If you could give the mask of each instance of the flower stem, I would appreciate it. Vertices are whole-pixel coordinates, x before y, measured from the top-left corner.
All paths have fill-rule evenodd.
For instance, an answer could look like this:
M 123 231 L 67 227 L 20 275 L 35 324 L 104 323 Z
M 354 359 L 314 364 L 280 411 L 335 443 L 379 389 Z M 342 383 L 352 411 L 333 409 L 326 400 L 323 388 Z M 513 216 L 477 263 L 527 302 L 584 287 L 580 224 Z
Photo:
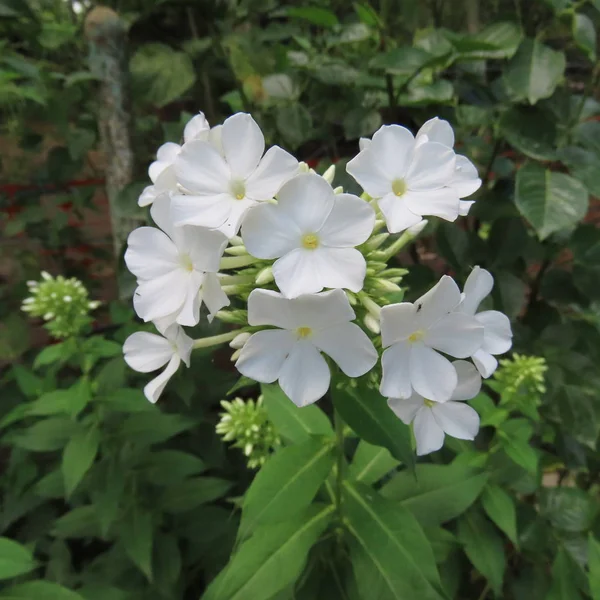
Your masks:
M 245 255 L 243 256 L 237 256 L 225 257 L 221 259 L 220 265 L 219 269 L 222 270 L 239 268 L 253 264 L 260 260 L 249 255 Z
M 336 476 L 335 488 L 334 492 L 336 509 L 338 513 L 339 519 L 341 522 L 343 517 L 342 506 L 342 497 L 345 465 L 344 444 L 344 423 L 337 410 L 334 409 L 334 426 L 336 437 L 336 451 L 337 455 Z
M 385 249 L 381 251 L 381 260 L 386 261 L 399 252 L 402 248 L 413 240 L 415 236 L 407 231 L 405 231 L 402 235 L 389 246 Z
M 194 340 L 193 349 L 206 348 L 222 344 L 228 342 L 232 340 L 240 333 L 239 330 L 235 330 L 222 334 L 204 338 Z

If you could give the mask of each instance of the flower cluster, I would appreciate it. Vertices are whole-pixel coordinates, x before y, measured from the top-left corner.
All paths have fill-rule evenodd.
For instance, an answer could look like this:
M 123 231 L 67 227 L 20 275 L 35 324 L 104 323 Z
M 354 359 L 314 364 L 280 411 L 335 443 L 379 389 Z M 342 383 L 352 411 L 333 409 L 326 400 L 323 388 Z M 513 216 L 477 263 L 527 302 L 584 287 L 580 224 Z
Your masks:
M 40 317 L 47 322 L 45 326 L 53 337 L 60 339 L 78 335 L 91 320 L 89 313 L 100 305 L 100 302 L 89 299 L 88 291 L 78 279 L 74 278 L 67 279 L 60 275 L 55 278 L 45 271 L 41 271 L 41 281 L 28 281 L 27 284 L 31 295 L 24 299 L 22 306 L 22 310 L 35 317 Z
M 507 403 L 523 398 L 527 399 L 533 406 L 541 402 L 541 396 L 546 392 L 545 375 L 548 368 L 545 358 L 514 353 L 510 359 L 500 360 L 500 369 L 495 373 L 494 377 L 499 386 L 503 401 Z
M 182 360 L 187 366 L 192 349 L 232 341 L 238 372 L 261 383 L 278 382 L 285 394 L 300 408 L 321 399 L 330 388 L 332 376 L 354 378 L 370 373 L 396 416 L 413 425 L 420 455 L 440 448 L 445 434 L 471 440 L 480 426 L 476 413 L 462 401 L 477 395 L 483 377 L 489 377 L 498 366 L 495 356 L 510 349 L 512 333 L 507 317 L 496 311 L 479 311 L 479 305 L 491 291 L 494 278 L 486 271 L 475 266 L 462 293 L 453 279 L 444 275 L 437 285 L 414 303 L 402 302 L 404 268 L 388 268 L 388 261 L 419 234 L 431 215 L 450 221 L 467 214 L 473 202 L 465 199 L 482 185 L 473 163 L 454 151 L 454 133 L 448 122 L 436 118 L 426 122 L 416 135 L 398 125 L 382 126 L 370 140 L 361 140 L 359 154 L 348 163 L 347 171 L 365 191 L 360 197 L 331 186 L 336 169 L 332 167 L 322 177 L 277 146 L 265 150 L 264 134 L 249 114 L 237 113 L 212 129 L 200 113 L 185 128 L 183 144 L 163 144 L 148 172 L 152 183 L 141 195 L 139 205 L 151 205 L 150 214 L 156 226 L 139 228 L 130 234 L 124 261 L 139 283 L 133 299 L 136 312 L 145 322 L 153 322 L 161 335 L 137 333 L 125 343 L 125 358 L 134 369 L 145 372 L 168 366 L 146 389 L 146 396 L 154 402 Z M 208 318 L 241 325 L 241 329 L 193 342 L 181 328 L 198 324 L 205 305 Z M 235 297 L 243 308 L 227 308 Z

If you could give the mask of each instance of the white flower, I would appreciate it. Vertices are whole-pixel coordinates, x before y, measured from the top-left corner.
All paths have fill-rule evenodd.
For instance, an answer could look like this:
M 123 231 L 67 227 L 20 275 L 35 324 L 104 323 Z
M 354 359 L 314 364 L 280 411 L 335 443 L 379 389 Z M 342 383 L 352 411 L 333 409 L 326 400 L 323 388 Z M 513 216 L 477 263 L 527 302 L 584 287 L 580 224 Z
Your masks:
M 483 377 L 487 378 L 491 376 L 498 366 L 498 361 L 492 356 L 507 352 L 512 347 L 512 333 L 510 321 L 507 316 L 498 311 L 490 310 L 477 313 L 478 308 L 483 299 L 490 294 L 494 283 L 492 275 L 486 270 L 476 266 L 468 277 L 464 287 L 463 299 L 456 311 L 469 315 L 474 315 L 475 319 L 484 327 L 482 347 L 471 356 L 475 365 Z
M 181 361 L 190 367 L 190 357 L 194 341 L 186 335 L 181 327 L 177 325 L 172 325 L 164 331 L 163 336 L 146 332 L 137 332 L 129 336 L 125 342 L 123 348 L 125 361 L 134 370 L 145 373 L 154 371 L 166 365 L 164 370 L 144 387 L 144 394 L 150 402 L 155 403 L 169 380 L 177 370 Z
M 369 371 L 377 361 L 377 352 L 367 335 L 353 321 L 355 315 L 344 292 L 339 289 L 312 295 L 305 295 L 295 299 L 287 299 L 277 292 L 257 289 L 250 294 L 248 301 L 248 321 L 250 325 L 272 325 L 278 328 L 260 331 L 252 335 L 243 347 L 236 366 L 243 375 L 264 383 L 271 383 L 277 380 L 285 394 L 298 406 L 304 406 L 315 402 L 327 392 L 331 379 L 329 368 L 321 352 L 328 355 L 348 377 L 358 377 Z
M 459 215 L 459 197 L 452 188 L 447 187 L 455 171 L 456 159 L 454 151 L 446 146 L 437 142 L 428 142 L 417 144 L 414 136 L 408 129 L 395 125 L 381 127 L 374 135 L 372 141 L 353 159 L 347 165 L 347 171 L 364 189 L 371 197 L 379 199 L 378 204 L 386 220 L 388 230 L 392 233 L 400 232 L 421 221 L 422 216 L 429 215 L 437 216 L 453 222 Z
M 148 173 L 153 185 L 145 187 L 138 200 L 139 206 L 146 206 L 151 204 L 161 195 L 168 192 L 177 191 L 177 182 L 173 168 L 173 164 L 181 149 L 181 145 L 171 142 L 167 142 L 159 147 L 157 154 L 157 160 L 152 163 L 148 169 Z M 190 120 L 186 125 L 184 131 L 184 141 L 188 142 L 194 139 L 208 139 L 210 132 L 210 127 L 203 113 L 199 113 Z
M 169 216 L 169 198 L 163 195 L 152 204 L 151 215 L 160 229 L 152 227 L 142 227 L 135 230 L 129 235 L 125 261 L 129 270 L 137 277 L 138 287 L 134 295 L 134 306 L 138 315 L 146 321 L 166 318 L 168 322 L 191 326 L 198 323 L 200 306 L 203 301 L 212 315 L 230 302 L 222 290 L 217 276 L 220 260 L 228 240 L 222 233 L 202 228 L 187 226 L 176 228 L 172 226 Z
M 262 132 L 250 115 L 243 113 L 238 113 L 226 119 L 220 131 L 222 148 L 222 153 L 211 142 L 195 140 L 185 144 L 176 159 L 174 166 L 178 183 L 186 190 L 186 194 L 173 194 L 172 214 L 175 225 L 198 225 L 224 231 L 229 238 L 236 234 L 247 210 L 259 202 L 271 200 L 283 184 L 298 171 L 298 161 L 281 148 L 274 146 L 263 155 L 265 144 Z
M 329 183 L 317 174 L 301 174 L 286 183 L 279 192 L 277 204 L 264 203 L 251 209 L 246 217 L 242 229 L 242 236 L 246 249 L 251 255 L 263 259 L 279 258 L 273 265 L 273 275 L 278 286 L 284 295 L 290 298 L 320 291 L 324 288 L 347 288 L 354 292 L 362 290 L 366 269 L 366 262 L 362 254 L 354 247 L 366 241 L 373 230 L 375 214 L 371 206 L 363 200 L 351 194 L 335 194 Z
M 461 295 L 457 285 L 451 277 L 443 276 L 434 287 L 414 303 L 403 303 L 385 306 L 381 311 L 382 345 L 386 349 L 382 357 L 383 374 L 380 389 L 382 395 L 391 398 L 410 398 L 414 392 L 434 401 L 443 402 L 450 398 L 457 384 L 457 373 L 451 362 L 438 352 L 442 352 L 456 358 L 466 358 L 472 356 L 481 347 L 483 339 L 483 328 L 474 317 L 453 311 L 461 301 Z
M 460 198 L 466 197 L 472 194 L 480 188 L 482 183 L 476 168 L 468 158 L 462 155 L 457 154 L 454 174 L 448 185 L 457 192 Z M 450 124 L 446 121 L 435 117 L 424 124 L 417 133 L 416 138 L 417 144 L 424 143 L 428 141 L 440 143 L 450 148 L 454 148 L 455 138 L 454 133 Z M 475 201 L 469 201 L 461 200 L 459 206 L 459 216 L 466 216 Z
M 473 440 L 478 433 L 480 421 L 479 416 L 474 409 L 461 401 L 473 398 L 479 393 L 481 386 L 481 379 L 474 366 L 466 361 L 459 360 L 452 362 L 458 376 L 458 383 L 449 400 L 445 402 L 438 402 L 427 399 L 414 392 L 409 399 L 390 398 L 387 402 L 395 414 L 407 425 L 412 423 L 417 446 L 417 455 L 424 455 L 439 450 L 443 445 L 445 434 L 459 439 Z

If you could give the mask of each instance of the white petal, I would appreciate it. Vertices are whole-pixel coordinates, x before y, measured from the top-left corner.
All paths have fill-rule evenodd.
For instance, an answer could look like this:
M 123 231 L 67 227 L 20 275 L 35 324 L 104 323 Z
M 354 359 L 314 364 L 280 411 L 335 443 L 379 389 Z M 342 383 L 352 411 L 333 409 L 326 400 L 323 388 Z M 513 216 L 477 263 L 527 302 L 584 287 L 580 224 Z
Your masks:
M 411 303 L 399 303 L 385 306 L 381 309 L 380 318 L 381 324 L 382 346 L 386 347 L 402 340 L 406 340 L 415 330 L 415 322 L 416 306 Z
M 459 216 L 467 216 L 471 208 L 475 203 L 475 201 L 468 201 L 460 200 L 459 203 Z M 456 192 L 456 188 L 454 188 L 455 190 Z
M 301 237 L 301 230 L 285 211 L 281 210 L 280 206 L 267 203 L 263 203 L 256 206 L 249 211 L 244 221 L 241 234 L 246 248 L 251 255 L 263 259 L 272 259 L 280 257 L 297 247 Z
M 453 148 L 455 141 L 454 131 L 448 121 L 435 117 L 426 122 L 419 130 L 416 136 L 418 140 L 421 135 L 426 135 L 429 142 L 437 142 L 451 148 Z
M 257 201 L 262 201 L 269 200 L 275 196 L 283 185 L 298 173 L 299 167 L 298 161 L 290 154 L 278 146 L 274 146 L 267 151 L 256 169 L 251 175 L 246 182 L 246 196 Z
M 438 402 L 445 402 L 450 398 L 457 384 L 457 375 L 456 370 L 450 361 L 434 350 L 421 343 L 414 343 L 410 355 L 410 381 L 415 391 L 425 398 Z
M 397 178 L 404 178 L 407 174 L 415 146 L 415 140 L 413 134 L 407 129 L 398 125 L 387 125 L 381 127 L 373 136 L 369 149 L 373 154 L 381 170 L 390 182 Z
M 446 220 L 452 222 L 459 216 L 460 200 L 455 191 L 451 187 L 438 188 L 440 189 L 422 191 L 410 190 L 405 193 L 401 198 L 411 212 L 424 216 L 437 216 Z
M 245 344 L 235 365 L 240 373 L 250 378 L 263 383 L 271 383 L 278 379 L 283 364 L 296 342 L 296 336 L 287 330 L 265 330 L 253 334 Z
M 416 441 L 417 449 L 417 455 L 422 456 L 438 450 L 443 446 L 444 438 L 444 432 L 438 424 L 430 408 L 424 406 L 418 412 L 414 420 L 413 429 Z
M 194 270 L 201 272 L 209 272 L 216 273 L 219 269 L 220 261 L 228 241 L 225 235 L 218 231 L 210 230 L 202 227 L 186 226 L 178 228 L 181 236 L 181 251 L 189 255 L 193 265 Z
M 194 271 L 189 274 L 187 281 L 187 288 L 184 302 L 177 316 L 176 321 L 179 325 L 186 326 L 195 326 L 199 321 L 200 299 L 199 292 L 203 282 L 204 274 Z
M 450 400 L 457 401 L 466 400 L 474 398 L 480 392 L 482 384 L 480 374 L 472 363 L 462 360 L 452 362 L 457 372 L 458 382 Z
M 415 301 L 418 324 L 418 328 L 427 328 L 445 315 L 454 310 L 461 300 L 461 294 L 459 288 L 451 277 L 444 275 L 436 285 L 425 294 Z
M 153 203 L 159 193 L 160 193 L 153 184 L 144 188 L 138 199 L 138 204 L 141 208 L 149 205 Z
M 375 210 L 365 201 L 352 194 L 340 194 L 335 196 L 334 205 L 319 232 L 320 242 L 325 245 L 335 247 L 355 247 L 365 242 L 372 233 L 375 220 Z
M 471 357 L 477 369 L 483 378 L 489 378 L 494 373 L 498 366 L 498 361 L 494 356 L 482 349 L 474 353 Z
M 174 167 L 171 163 L 157 176 L 154 182 L 155 186 L 154 186 L 158 192 L 175 191 L 177 190 L 177 184 L 178 184 Z
M 209 196 L 196 196 L 177 194 L 171 195 L 171 218 L 175 226 L 190 225 L 200 226 L 214 229 L 223 225 L 227 220 L 231 214 L 234 204 L 237 201 L 229 194 L 224 194 Z
M 170 163 L 171 164 L 175 160 L 181 149 L 181 146 L 175 143 L 171 142 L 166 142 L 159 147 L 156 155 L 158 161 Z
M 232 178 L 244 180 L 255 170 L 263 154 L 265 145 L 264 138 L 259 126 L 249 114 L 243 113 L 237 113 L 225 120 L 222 127 L 221 138 L 225 157 L 231 170 Z
M 228 238 L 230 238 L 237 235 L 244 220 L 248 212 L 252 207 L 256 206 L 256 202 L 246 197 L 241 200 L 235 200 L 231 206 L 231 211 L 225 223 L 218 227 L 218 230 Z
M 461 313 L 451 313 L 446 315 L 432 325 L 427 331 L 423 340 L 425 344 L 456 358 L 467 358 L 479 349 L 483 343 L 484 330 L 482 325 L 472 316 Z
M 283 364 L 279 377 L 279 384 L 283 391 L 297 406 L 302 407 L 313 403 L 323 397 L 329 388 L 330 380 L 330 373 L 328 365 L 316 347 L 306 340 L 300 340 L 294 344 L 288 357 Z
M 494 281 L 492 276 L 488 271 L 476 265 L 472 270 L 465 283 L 464 288 L 464 298 L 460 306 L 460 311 L 471 315 L 475 314 L 482 300 L 490 294 L 493 288 Z
M 204 136 L 207 136 L 210 129 L 210 126 L 204 114 L 201 112 L 194 116 L 186 125 L 184 129 L 184 141 L 189 142 L 195 139 L 204 139 Z
M 169 339 L 173 341 L 177 349 L 177 354 L 186 365 L 188 368 L 190 365 L 190 359 L 193 348 L 194 340 L 186 334 L 182 327 L 173 324 L 165 333 L 165 336 Z
M 163 391 L 170 378 L 175 374 L 178 369 L 180 362 L 181 362 L 179 356 L 174 355 L 169 362 L 166 368 L 155 378 L 148 383 L 144 388 L 144 393 L 147 399 L 152 403 L 156 403 Z
M 231 177 L 229 167 L 217 150 L 208 141 L 195 140 L 185 143 L 174 163 L 175 172 L 179 183 L 193 194 L 204 196 L 215 196 L 229 191 Z
M 313 344 L 334 360 L 345 374 L 350 377 L 360 377 L 372 369 L 378 360 L 378 356 L 372 342 L 362 329 L 354 323 L 347 322 L 320 331 L 314 334 L 310 339 Z
M 317 270 L 318 266 L 318 262 L 314 257 L 315 251 L 302 248 L 296 248 L 277 260 L 273 265 L 273 273 L 276 284 L 286 298 L 295 298 L 303 294 L 311 294 L 321 291 L 323 287 Z
M 142 227 L 133 231 L 128 237 L 128 245 L 124 258 L 127 268 L 139 279 L 149 279 L 164 276 L 178 268 L 178 255 L 176 247 L 166 234 L 155 228 L 149 227 Z
M 286 329 L 294 329 L 300 326 L 297 319 L 295 317 L 294 304 L 278 292 L 262 289 L 254 289 L 250 294 L 248 298 L 248 323 L 253 326 L 266 325 L 272 325 Z
M 371 139 L 369 138 L 362 137 L 360 138 L 359 139 L 359 149 L 360 151 L 364 150 L 369 147 L 371 143 Z
M 224 157 L 224 152 L 222 144 L 222 125 L 218 125 L 211 128 L 208 134 L 208 140 L 211 145 L 215 148 L 220 155 Z
M 171 202 L 169 194 L 164 193 L 156 198 L 150 209 L 150 214 L 154 222 L 161 230 L 167 234 L 176 245 L 176 239 L 175 228 L 172 221 L 171 214 Z
M 512 347 L 512 333 L 510 321 L 507 316 L 498 311 L 491 310 L 481 312 L 475 315 L 475 319 L 484 326 L 484 333 L 482 349 L 492 354 L 501 354 L 506 352 Z
M 222 289 L 218 276 L 214 273 L 206 273 L 200 292 L 200 297 L 206 306 L 209 312 L 209 321 L 211 321 L 215 314 L 224 307 L 229 305 L 230 301 L 228 297 Z
M 389 398 L 388 400 L 388 404 L 391 409 L 396 415 L 399 418 L 407 425 L 411 424 L 415 418 L 419 410 L 424 407 L 423 398 L 419 395 L 415 393 L 409 399 Z
M 372 198 L 380 198 L 391 192 L 391 184 L 392 182 L 382 170 L 378 161 L 370 146 L 369 146 L 346 164 L 346 170 Z
M 411 345 L 406 342 L 400 342 L 391 346 L 385 350 L 382 356 L 382 367 L 383 371 L 380 387 L 380 392 L 384 397 L 405 399 L 410 398 L 413 392 L 410 377 L 410 355 L 412 351 Z
M 451 401 L 434 405 L 431 410 L 438 424 L 446 434 L 459 439 L 468 440 L 473 440 L 479 431 L 480 419 L 476 411 L 468 405 L 460 402 Z
M 170 360 L 174 353 L 172 345 L 168 340 L 161 336 L 147 332 L 135 332 L 126 339 L 123 348 L 125 362 L 133 369 L 139 372 L 150 372 L 158 369 L 164 365 Z
M 174 271 L 161 277 L 140 283 L 134 294 L 136 298 L 134 304 L 137 313 L 145 322 L 150 321 L 176 313 L 178 314 L 185 300 L 188 287 L 188 276 L 182 271 Z
M 406 181 L 410 190 L 421 191 L 437 189 L 446 185 L 450 182 L 454 175 L 456 160 L 454 150 L 436 142 L 428 142 L 415 149 L 410 166 L 406 175 Z
M 473 163 L 467 157 L 460 155 L 456 155 L 456 161 L 455 172 L 449 184 L 458 194 L 462 198 L 469 196 L 480 188 L 482 182 L 479 177 L 477 169 Z
M 423 221 L 421 216 L 409 210 L 408 206 L 404 200 L 404 195 L 401 199 L 394 194 L 389 193 L 378 201 L 378 205 L 386 221 L 387 228 L 390 233 L 399 233 Z

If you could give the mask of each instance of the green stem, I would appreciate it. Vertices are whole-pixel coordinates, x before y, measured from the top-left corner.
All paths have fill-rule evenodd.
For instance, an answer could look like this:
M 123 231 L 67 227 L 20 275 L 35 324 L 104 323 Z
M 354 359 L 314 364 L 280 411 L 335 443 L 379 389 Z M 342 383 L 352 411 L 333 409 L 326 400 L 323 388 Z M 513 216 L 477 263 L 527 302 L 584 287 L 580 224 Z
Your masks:
M 239 330 L 235 330 L 222 334 L 204 338 L 194 340 L 193 349 L 206 348 L 222 344 L 230 341 L 234 339 L 240 332 Z
M 397 254 L 401 249 L 412 241 L 416 236 L 406 231 L 389 246 L 383 250 L 381 250 L 381 256 L 380 260 L 384 262 L 388 260 Z
M 336 467 L 335 498 L 335 504 L 339 517 L 341 522 L 343 517 L 342 508 L 342 496 L 345 464 L 344 443 L 344 424 L 337 410 L 334 409 L 334 425 L 336 437 L 336 443 L 337 463 Z
M 248 255 L 246 256 L 239 256 L 225 257 L 221 259 L 219 270 L 223 270 L 230 269 L 234 269 L 250 265 L 255 263 L 260 260 L 256 258 Z

